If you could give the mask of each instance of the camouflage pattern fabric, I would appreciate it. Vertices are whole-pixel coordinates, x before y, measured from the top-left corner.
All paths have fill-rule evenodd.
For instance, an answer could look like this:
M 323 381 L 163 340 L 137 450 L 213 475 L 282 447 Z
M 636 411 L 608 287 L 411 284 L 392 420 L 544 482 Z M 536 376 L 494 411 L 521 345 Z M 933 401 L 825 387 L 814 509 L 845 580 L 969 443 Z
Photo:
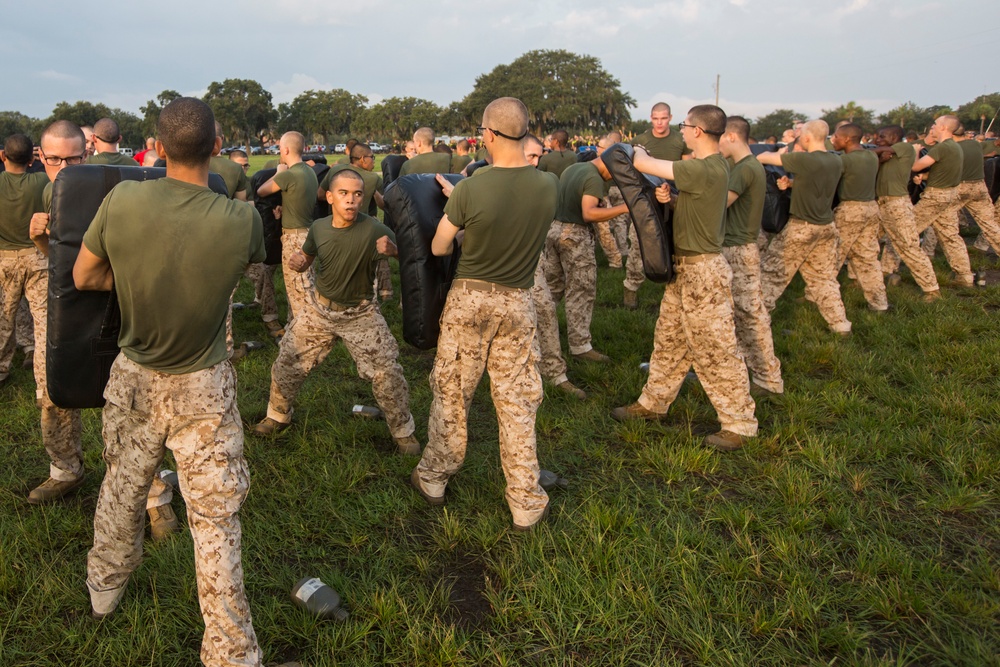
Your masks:
M 889 239 L 883 252 L 882 263 L 882 273 L 896 273 L 901 259 L 905 262 L 918 286 L 925 292 L 932 292 L 940 288 L 930 260 L 920 249 L 919 238 L 914 217 L 912 203 L 907 195 L 897 197 L 881 197 L 878 201 L 882 225 Z
M 536 316 L 536 325 L 541 357 L 539 365 L 542 377 L 556 385 L 568 380 L 566 363 L 562 355 L 558 318 L 555 304 L 545 278 L 544 267 L 544 251 L 536 268 L 533 286 L 531 290 Z
M 262 263 L 254 263 L 247 266 L 245 274 L 254 286 L 256 302 L 260 303 L 262 322 L 278 321 L 278 310 L 275 295 L 273 278 L 276 269 L 276 265 L 269 265 Z
M 753 382 L 774 393 L 784 393 L 780 362 L 775 355 L 769 314 L 762 302 L 760 283 L 760 257 L 756 243 L 721 248 L 722 253 L 732 272 L 731 292 L 733 303 L 733 315 L 738 349 L 752 375 Z
M 967 248 L 959 232 L 958 215 L 961 205 L 958 196 L 958 188 L 938 188 L 926 187 L 918 204 L 914 207 L 915 225 L 918 233 L 932 226 L 949 264 L 956 275 L 957 281 L 964 286 L 973 286 L 973 276 Z
M 299 314 L 300 310 L 305 310 L 312 299 L 315 288 L 315 268 L 311 267 L 305 271 L 300 273 L 289 267 L 289 258 L 301 249 L 308 234 L 308 227 L 300 229 L 284 229 L 282 235 L 282 270 L 288 305 L 288 315 L 287 319 L 290 323 Z
M 568 344 L 571 355 L 581 354 L 593 349 L 590 328 L 596 296 L 597 271 L 595 253 L 594 231 L 591 226 L 566 223 L 553 223 L 553 227 L 559 225 L 557 238 L 547 237 L 545 249 L 545 276 L 553 295 L 564 293 Z M 553 284 L 560 286 L 554 289 Z
M 787 225 L 773 238 L 761 260 L 761 289 L 764 306 L 769 312 L 773 311 L 777 300 L 797 272 L 801 274 L 805 282 L 805 297 L 817 306 L 832 331 L 845 334 L 851 330 L 851 323 L 847 319 L 837 279 L 839 267 L 837 260 L 837 232 L 834 224 L 816 225 L 791 216 Z
M 123 587 L 142 559 L 144 504 L 152 481 L 167 448 L 172 451 L 177 464 L 180 491 L 186 503 L 188 524 L 193 539 L 195 569 L 200 606 L 205 625 L 200 656 L 205 665 L 260 665 L 261 657 L 244 589 L 241 556 L 241 529 L 237 513 L 249 489 L 248 469 L 243 454 L 243 428 L 236 403 L 236 374 L 228 361 L 194 373 L 172 375 L 147 369 L 120 354 L 114 363 L 105 395 L 107 401 L 103 415 L 104 458 L 108 469 L 99 495 L 94 524 L 94 545 L 87 558 L 87 584 L 93 600 Z
M 834 210 L 835 218 L 834 222 L 839 237 L 837 266 L 841 266 L 847 260 L 870 308 L 876 311 L 888 310 L 888 304 L 884 280 L 878 258 L 879 250 L 878 236 L 880 223 L 878 203 L 874 201 L 844 201 Z
M 356 365 L 360 378 L 371 382 L 374 396 L 383 413 L 393 437 L 400 438 L 414 434 L 414 421 L 409 409 L 408 385 L 398 362 L 398 346 L 375 302 L 366 300 L 357 306 L 340 311 L 326 307 L 317 301 L 314 296 L 298 313 L 281 341 L 278 355 L 271 369 L 271 385 L 267 416 L 281 423 L 290 423 L 297 393 L 311 370 L 324 360 L 338 339 L 342 339 Z
M 537 365 L 539 356 L 533 301 L 528 290 L 494 293 L 454 287 L 449 293 L 443 313 L 435 363 L 429 380 L 433 395 L 428 424 L 428 442 L 416 470 L 422 485 L 430 495 L 442 496 L 449 480 L 460 468 L 464 460 L 468 439 L 467 424 L 469 407 L 484 370 L 489 373 L 491 393 L 498 420 L 501 465 L 506 479 L 506 497 L 515 525 L 531 525 L 540 518 L 548 503 L 548 496 L 539 484 L 535 426 L 536 412 L 542 400 L 542 384 Z
M 700 263 L 677 263 L 676 279 L 666 286 L 654 332 L 653 352 L 650 359 L 649 378 L 637 402 L 648 410 L 661 414 L 666 413 L 678 393 L 688 371 L 693 367 L 710 401 L 718 414 L 722 429 L 750 437 L 756 435 L 758 426 L 754 413 L 755 405 L 749 393 L 749 380 L 745 364 L 738 351 L 733 314 L 733 302 L 730 289 L 733 274 L 722 255 L 709 255 Z

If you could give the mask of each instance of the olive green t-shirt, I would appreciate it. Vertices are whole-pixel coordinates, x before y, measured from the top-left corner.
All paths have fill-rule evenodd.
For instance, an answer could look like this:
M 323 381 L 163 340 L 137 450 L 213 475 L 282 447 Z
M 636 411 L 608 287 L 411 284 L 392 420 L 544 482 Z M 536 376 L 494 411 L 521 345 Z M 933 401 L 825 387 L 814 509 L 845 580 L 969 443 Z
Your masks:
M 383 178 L 379 175 L 352 165 L 342 165 L 338 164 L 330 168 L 320 184 L 319 188 L 325 192 L 329 191 L 332 180 L 335 174 L 345 169 L 349 169 L 361 175 L 364 182 L 364 198 L 359 210 L 364 212 L 368 210 L 375 192 L 383 193 Z
M 329 216 L 315 220 L 301 249 L 304 254 L 316 257 L 316 287 L 321 295 L 340 305 L 351 307 L 374 298 L 374 284 L 377 262 L 382 256 L 376 251 L 376 241 L 386 235 L 395 243 L 395 235 L 389 228 L 364 213 L 360 213 L 351 227 L 337 228 L 332 225 L 333 217 Z
M 972 182 L 981 181 L 985 179 L 984 164 L 984 156 L 982 146 L 974 140 L 967 139 L 960 142 L 956 142 L 963 152 L 963 166 L 961 178 L 963 182 Z
M 591 224 L 584 220 L 582 212 L 582 196 L 588 195 L 601 199 L 605 196 L 604 189 L 605 182 L 596 166 L 590 162 L 577 163 L 564 170 L 559 180 L 558 203 L 555 219 L 562 222 L 577 224 Z
M 514 168 L 495 167 L 458 182 L 445 207 L 445 213 L 451 223 L 465 232 L 456 278 L 480 280 L 521 289 L 531 289 L 535 271 L 548 229 L 555 215 L 558 186 L 555 179 L 531 166 Z
M 222 176 L 228 191 L 229 198 L 233 200 L 238 192 L 246 192 L 248 188 L 248 180 L 245 172 L 240 165 L 226 158 L 219 156 L 213 156 L 210 161 L 210 171 L 214 172 Z
M 103 152 L 92 155 L 86 159 L 86 164 L 99 164 L 123 166 L 140 166 L 138 162 L 132 158 L 116 152 Z
M 725 233 L 726 208 L 729 186 L 729 165 L 721 154 L 716 153 L 705 158 L 675 162 L 673 169 L 675 182 L 679 192 L 674 218 L 673 233 L 676 253 L 680 255 L 720 253 Z
M 872 201 L 876 198 L 875 188 L 879 165 L 877 155 L 869 150 L 859 149 L 849 152 L 845 152 L 841 156 L 844 171 L 838 189 L 839 196 L 841 201 L 856 201 L 865 202 Z
M 295 229 L 308 228 L 312 223 L 317 193 L 319 185 L 315 172 L 309 165 L 303 162 L 299 162 L 287 169 L 276 173 L 273 180 L 281 188 L 282 210 L 281 224 L 283 229 Z
M 570 166 L 577 164 L 577 159 L 574 151 L 568 149 L 561 151 L 551 151 L 541 156 L 539 160 L 537 168 L 539 171 L 552 173 L 560 177 L 565 170 Z
M 690 154 L 691 150 L 687 148 L 679 131 L 671 130 L 666 137 L 655 137 L 650 130 L 639 135 L 633 139 L 632 145 L 640 145 L 644 147 L 649 155 L 657 159 L 672 161 L 681 160 L 682 156 Z
M 822 151 L 804 152 L 786 153 L 781 155 L 782 165 L 786 171 L 794 176 L 790 209 L 790 215 L 813 224 L 830 224 L 833 220 L 832 201 L 837 189 L 843 170 L 843 164 L 840 156 Z
M 400 168 L 399 173 L 400 177 L 409 174 L 434 173 L 452 173 L 451 160 L 451 155 L 443 153 L 430 152 L 417 155 L 403 163 Z
M 473 157 L 470 155 L 460 155 L 456 153 L 452 155 L 451 164 L 452 173 L 461 173 L 464 168 L 473 161 Z
M 265 259 L 262 223 L 256 208 L 215 193 L 207 188 L 167 177 L 145 182 L 123 181 L 106 196 L 82 241 L 90 252 L 111 262 L 122 320 L 118 343 L 126 357 L 145 367 L 170 374 L 188 373 L 211 367 L 227 359 L 226 326 L 230 297 L 247 265 Z
M 723 246 L 728 247 L 738 246 L 756 242 L 760 230 L 766 193 L 766 173 L 762 164 L 751 154 L 742 159 L 730 168 L 728 191 L 736 193 L 739 197 L 726 209 L 725 230 Z
M 927 187 L 944 188 L 956 187 L 962 181 L 963 163 L 963 151 L 953 139 L 948 139 L 934 145 L 928 149 L 928 155 L 936 160 L 930 168 L 928 179 L 926 183 Z
M 0 175 L 0 250 L 17 250 L 33 246 L 29 235 L 30 221 L 33 214 L 44 211 L 43 192 L 49 182 L 45 172 L 36 172 L 19 174 L 3 171 Z
M 876 181 L 876 197 L 898 197 L 909 196 L 908 185 L 911 178 L 912 169 L 915 159 L 915 150 L 912 144 L 901 142 L 892 145 L 894 155 L 887 161 L 880 164 Z

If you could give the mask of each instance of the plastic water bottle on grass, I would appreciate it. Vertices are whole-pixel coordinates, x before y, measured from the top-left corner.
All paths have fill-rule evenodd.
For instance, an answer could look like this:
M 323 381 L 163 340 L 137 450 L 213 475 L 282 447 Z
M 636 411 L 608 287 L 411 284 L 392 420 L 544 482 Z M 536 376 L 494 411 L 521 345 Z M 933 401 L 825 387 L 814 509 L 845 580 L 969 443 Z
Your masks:
M 348 619 L 348 612 L 341 607 L 341 598 L 337 592 L 318 578 L 307 577 L 302 579 L 292 588 L 291 595 L 293 602 L 298 606 L 321 618 L 331 618 L 341 621 Z

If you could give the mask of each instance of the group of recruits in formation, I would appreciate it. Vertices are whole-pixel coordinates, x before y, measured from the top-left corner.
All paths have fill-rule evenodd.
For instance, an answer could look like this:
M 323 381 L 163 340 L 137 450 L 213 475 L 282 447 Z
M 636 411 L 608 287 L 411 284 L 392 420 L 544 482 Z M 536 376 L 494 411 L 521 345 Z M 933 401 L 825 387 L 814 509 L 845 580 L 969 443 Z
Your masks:
M 421 456 L 409 482 L 428 504 L 439 505 L 466 452 L 468 411 L 484 370 L 489 371 L 508 503 L 516 530 L 531 530 L 547 517 L 549 500 L 539 481 L 534 418 L 543 397 L 542 378 L 579 399 L 587 396 L 567 378 L 554 304 L 565 299 L 569 352 L 580 361 L 608 362 L 591 344 L 590 327 L 596 291 L 595 235 L 601 237 L 612 266 L 625 265 L 624 306 L 634 308 L 643 275 L 635 229 L 602 157 L 579 163 L 561 130 L 543 141 L 529 134 L 527 109 L 517 98 L 498 98 L 484 109 L 481 132 L 488 160 L 463 167 L 474 176 L 452 183 L 437 179 L 448 200 L 429 250 L 439 257 L 463 250 L 443 313 L 433 372 L 427 446 L 420 450 L 397 345 L 377 305 L 379 264 L 397 254 L 394 233 L 365 212 L 383 204 L 370 150 L 361 143 L 352 149 L 348 165 L 332 169 L 322 183 L 302 157 L 304 138 L 294 131 L 281 136 L 278 171 L 250 197 L 281 193 L 282 265 L 289 310 L 287 330 L 277 320 L 259 213 L 247 200 L 246 154 L 219 157 L 223 137 L 210 109 L 200 100 L 182 97 L 163 108 L 151 152 L 166 164 L 166 179 L 122 182 L 107 195 L 85 235 L 72 275 L 78 290 L 117 290 L 123 323 L 103 409 L 105 475 L 97 507 L 86 578 L 95 618 L 113 612 L 142 553 L 144 508 L 157 538 L 178 527 L 170 507 L 172 488 L 159 473 L 166 449 L 172 450 L 194 545 L 198 593 L 205 625 L 201 656 L 206 665 L 259 665 L 261 658 L 243 585 L 238 511 L 249 486 L 242 422 L 237 407 L 231 324 L 232 294 L 245 271 L 254 281 L 266 326 L 280 337 L 266 416 L 253 430 L 274 435 L 290 426 L 296 394 L 309 373 L 341 338 L 373 392 L 400 452 Z M 932 226 L 960 285 L 973 284 L 968 254 L 958 232 L 958 210 L 967 206 L 993 248 L 1000 248 L 1000 229 L 983 180 L 983 149 L 966 150 L 955 116 L 937 118 L 929 138 L 935 143 L 922 158 L 896 125 L 879 129 L 875 149 L 862 148 L 860 127 L 845 122 L 831 136 L 824 120 L 804 123 L 791 146 L 754 157 L 749 146 L 749 123 L 712 105 L 696 105 L 674 131 L 666 103 L 652 108 L 652 129 L 634 140 L 634 167 L 676 184 L 677 196 L 662 184 L 656 199 L 673 207 L 675 280 L 666 285 L 656 324 L 648 380 L 636 403 L 613 410 L 614 419 L 663 419 L 692 366 L 719 416 L 722 428 L 705 442 L 730 452 L 757 434 L 754 398 L 784 392 L 780 364 L 774 353 L 769 312 L 796 272 L 833 332 L 851 332 L 836 276 L 846 261 L 873 311 L 888 310 L 883 270 L 894 276 L 901 257 L 928 301 L 941 297 L 939 286 L 918 234 Z M 55 407 L 45 389 L 48 228 L 52 181 L 64 167 L 82 163 L 130 164 L 117 154 L 118 127 L 104 118 L 88 134 L 68 121 L 55 121 L 41 135 L 39 155 L 46 173 L 31 172 L 32 142 L 22 134 L 6 138 L 0 179 L 0 278 L 2 282 L 0 381 L 10 372 L 17 305 L 25 294 L 34 323 L 34 372 L 51 477 L 29 493 L 31 503 L 53 502 L 83 484 L 80 411 Z M 791 216 L 782 232 L 769 239 L 760 230 L 765 194 L 765 164 L 781 165 L 792 179 Z M 455 162 L 435 153 L 433 132 L 424 127 L 414 135 L 414 155 L 399 174 L 456 171 Z M 913 173 L 927 171 L 927 188 L 915 209 L 906 190 Z M 229 199 L 208 189 L 210 171 L 224 177 Z M 331 216 L 312 220 L 317 198 L 331 205 Z M 621 140 L 614 132 L 600 141 L 598 152 Z M 889 237 L 880 267 L 880 228 Z

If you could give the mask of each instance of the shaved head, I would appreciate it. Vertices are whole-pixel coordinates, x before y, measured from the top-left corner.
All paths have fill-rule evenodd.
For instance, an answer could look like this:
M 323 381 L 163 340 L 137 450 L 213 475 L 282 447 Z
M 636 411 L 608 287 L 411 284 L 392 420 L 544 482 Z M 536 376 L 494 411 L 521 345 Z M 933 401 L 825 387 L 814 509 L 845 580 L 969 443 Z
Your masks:
M 668 114 L 672 113 L 670 105 L 664 102 L 659 102 L 654 104 L 651 110 L 651 113 L 654 113 L 658 111 L 664 111 Z
M 112 144 L 117 142 L 120 138 L 121 134 L 119 126 L 117 122 L 110 118 L 102 118 L 94 125 L 94 133 L 97 138 L 107 143 Z
M 424 145 L 422 146 L 432 147 L 434 143 L 434 130 L 428 127 L 421 127 L 413 133 L 413 140 L 415 144 Z
M 937 121 L 942 129 L 953 134 L 957 132 L 961 124 L 958 118 L 953 115 L 943 115 L 938 118 Z
M 41 135 L 40 141 L 40 145 L 45 143 L 47 139 L 72 139 L 78 140 L 82 151 L 86 143 L 86 137 L 84 133 L 78 126 L 71 122 L 66 120 L 57 120 L 44 129 Z
M 823 142 L 829 133 L 829 126 L 824 120 L 811 120 L 802 125 L 801 130 L 801 135 L 805 136 L 809 136 L 815 141 Z
M 745 143 L 749 141 L 750 135 L 750 126 L 747 120 L 741 116 L 729 116 L 726 121 L 726 127 L 725 131 L 728 133 L 734 133 Z
M 621 132 L 617 131 L 610 131 L 605 137 L 612 143 L 618 143 L 622 142 L 623 138 Z
M 221 138 L 225 137 L 222 125 L 217 120 L 215 123 L 215 132 L 217 137 Z
M 518 99 L 511 97 L 503 97 L 495 100 L 488 105 L 483 114 L 483 125 L 491 129 L 504 134 L 509 140 L 521 141 L 527 133 L 528 117 L 526 106 Z
M 288 149 L 291 154 L 301 156 L 303 152 L 305 144 L 303 135 L 301 133 L 294 131 L 289 131 L 282 135 L 279 143 L 281 147 Z
M 355 179 L 360 182 L 363 190 L 364 184 L 364 180 L 362 176 L 352 169 L 345 169 L 335 172 L 330 181 L 330 190 L 334 190 L 334 184 L 339 180 L 343 178 Z
M 847 123 L 838 127 L 835 132 L 836 134 L 854 144 L 860 144 L 864 133 L 861 127 L 852 123 Z

